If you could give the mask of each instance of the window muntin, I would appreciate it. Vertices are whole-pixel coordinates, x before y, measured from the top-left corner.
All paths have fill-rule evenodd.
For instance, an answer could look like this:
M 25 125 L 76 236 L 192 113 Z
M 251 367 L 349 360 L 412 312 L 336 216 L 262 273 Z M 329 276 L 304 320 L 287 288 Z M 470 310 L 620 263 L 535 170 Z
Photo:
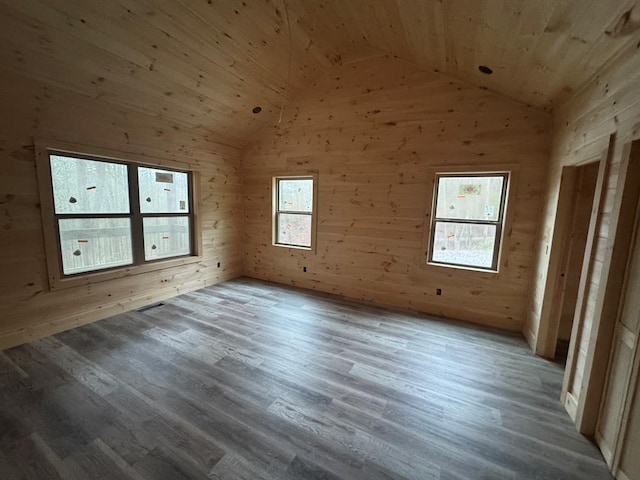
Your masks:
M 127 165 L 118 163 L 106 162 L 63 155 L 52 154 L 50 157 L 51 175 L 54 199 L 55 214 L 111 214 L 130 213 L 128 176 Z
M 189 193 L 188 174 L 184 172 L 178 172 L 146 167 L 138 167 L 139 200 L 141 213 L 189 213 Z
M 191 255 L 193 251 L 193 235 L 191 177 L 190 173 L 142 166 L 134 163 L 95 158 L 88 158 L 60 153 L 49 153 L 56 234 L 62 276 L 67 277 L 79 274 L 147 263 L 151 261 Z
M 151 260 L 185 255 L 189 255 L 191 250 L 190 241 L 190 226 L 189 217 L 179 216 L 171 217 L 147 217 L 143 218 L 143 223 L 145 254 L 145 260 Z
M 466 174 L 437 174 L 436 178 L 428 263 L 493 271 L 498 271 L 498 264 L 508 183 L 508 173 Z
M 70 275 L 133 264 L 133 251 L 131 237 L 131 222 L 129 218 L 104 218 L 59 218 L 58 223 L 59 238 L 63 275 Z
M 314 189 L 314 177 L 275 177 L 275 216 L 274 241 L 275 245 L 308 248 L 312 248 Z

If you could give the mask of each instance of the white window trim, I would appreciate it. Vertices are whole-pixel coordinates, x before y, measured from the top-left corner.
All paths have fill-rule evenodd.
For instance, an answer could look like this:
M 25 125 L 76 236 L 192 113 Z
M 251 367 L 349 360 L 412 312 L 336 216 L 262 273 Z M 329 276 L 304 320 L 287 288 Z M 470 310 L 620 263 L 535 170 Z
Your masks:
M 272 175 L 272 246 L 276 247 L 315 252 L 317 240 L 317 205 L 318 177 L 317 172 L 287 172 L 285 173 Z M 312 205 L 311 218 L 311 247 L 279 243 L 277 242 L 278 206 L 278 182 L 283 179 L 285 180 L 306 179 L 311 179 L 313 182 L 313 198 Z M 299 213 L 297 212 L 287 212 L 290 213 Z
M 153 159 L 132 154 L 126 154 L 63 142 L 38 139 L 35 143 L 36 166 L 39 190 L 45 253 L 50 290 L 56 290 L 95 283 L 198 262 L 202 260 L 202 238 L 198 212 L 199 196 L 198 192 L 199 178 L 198 172 L 190 170 L 188 165 L 162 159 L 154 163 Z M 101 270 L 97 270 L 66 276 L 62 274 L 62 268 L 57 231 L 49 156 L 53 154 L 67 154 L 75 157 L 117 162 L 159 168 L 166 168 L 190 173 L 192 196 L 191 206 L 192 210 L 192 255 L 154 260 L 148 262 Z

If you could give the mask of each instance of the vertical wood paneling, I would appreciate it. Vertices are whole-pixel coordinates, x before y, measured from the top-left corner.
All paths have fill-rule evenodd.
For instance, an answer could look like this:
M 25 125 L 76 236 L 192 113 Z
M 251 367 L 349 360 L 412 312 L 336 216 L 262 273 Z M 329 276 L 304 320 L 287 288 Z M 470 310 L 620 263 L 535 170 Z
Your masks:
M 0 268 L 3 273 L 0 277 L 0 349 L 9 346 L 231 278 L 241 275 L 240 233 L 241 229 L 241 186 L 238 149 L 209 141 L 206 133 L 197 128 L 185 129 L 161 117 L 145 115 L 67 90 L 45 85 L 2 70 L 0 77 L 0 104 L 3 114 L 0 119 L 0 163 L 3 169 L 0 182 Z M 34 137 L 52 139 L 111 151 L 124 159 L 129 154 L 148 158 L 150 162 L 176 161 L 199 173 L 200 215 L 202 222 L 203 259 L 197 263 L 55 292 L 49 292 L 35 164 Z
M 286 106 L 283 122 L 266 128 L 243 152 L 244 204 L 244 272 L 250 276 L 339 294 L 363 300 L 433 313 L 516 330 L 523 327 L 548 147 L 550 119 L 547 114 L 390 57 L 380 56 L 336 66 L 294 103 Z M 508 228 L 499 275 L 424 265 L 423 241 L 433 169 L 468 165 L 478 169 L 495 164 L 510 164 L 514 169 L 514 197 L 508 208 Z M 271 246 L 271 174 L 305 170 L 318 171 L 317 254 Z M 436 296 L 436 288 L 442 288 L 442 296 Z

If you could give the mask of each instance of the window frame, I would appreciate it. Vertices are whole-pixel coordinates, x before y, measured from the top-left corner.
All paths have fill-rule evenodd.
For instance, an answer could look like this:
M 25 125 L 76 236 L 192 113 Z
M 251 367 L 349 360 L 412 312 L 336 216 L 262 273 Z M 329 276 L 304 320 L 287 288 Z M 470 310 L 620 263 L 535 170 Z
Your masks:
M 184 164 L 165 160 L 154 162 L 148 158 L 133 154 L 126 153 L 127 161 L 119 157 L 124 154 L 60 142 L 37 140 L 35 144 L 36 161 L 45 251 L 50 290 L 54 290 L 99 282 L 202 261 L 202 246 L 200 224 L 197 210 L 199 175 Z M 68 157 L 126 165 L 129 185 L 129 213 L 67 214 L 60 214 L 55 211 L 50 159 L 50 155 L 59 155 Z M 133 262 L 130 264 L 69 274 L 63 274 L 62 252 L 60 242 L 59 219 L 81 219 L 83 218 L 129 218 L 131 228 L 132 258 Z M 138 178 L 138 166 L 178 172 L 187 174 L 189 195 L 189 213 L 140 213 Z M 144 240 L 143 219 L 152 217 L 188 217 L 190 226 L 190 254 L 146 260 L 144 250 Z
M 272 175 L 272 246 L 309 251 L 315 251 L 316 247 L 317 206 L 317 172 L 309 172 L 307 173 L 292 173 Z M 302 211 L 279 210 L 279 198 L 280 192 L 279 185 L 281 180 L 312 180 L 312 208 L 310 212 Z M 303 215 L 311 217 L 311 231 L 310 246 L 302 245 L 290 244 L 278 242 L 278 235 L 279 215 L 281 214 Z
M 438 171 L 434 172 L 433 193 L 428 234 L 428 247 L 426 253 L 426 264 L 435 266 L 492 273 L 498 273 L 499 269 L 501 253 L 505 242 L 504 236 L 510 187 L 513 180 L 513 172 L 504 170 L 498 171 L 462 171 L 444 172 Z M 476 177 L 480 178 L 493 177 L 503 177 L 502 190 L 497 220 L 476 220 L 447 217 L 436 217 L 440 178 L 454 178 L 456 177 Z M 475 225 L 486 225 L 495 226 L 495 236 L 491 267 L 487 267 L 457 263 L 433 260 L 436 227 L 438 223 L 453 223 Z

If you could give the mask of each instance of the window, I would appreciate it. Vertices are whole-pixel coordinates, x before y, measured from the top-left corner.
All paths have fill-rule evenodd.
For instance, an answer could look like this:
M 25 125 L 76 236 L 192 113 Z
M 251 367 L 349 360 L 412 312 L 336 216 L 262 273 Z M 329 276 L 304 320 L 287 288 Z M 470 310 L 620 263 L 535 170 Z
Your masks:
M 428 263 L 497 271 L 504 217 L 509 175 L 505 173 L 465 174 L 436 174 L 428 259 Z
M 57 267 L 59 277 L 66 278 L 89 272 L 101 271 L 124 266 L 141 265 L 156 260 L 193 255 L 193 215 L 190 173 L 144 166 L 132 163 L 48 151 L 48 165 L 50 174 L 55 236 L 58 256 Z
M 296 177 L 274 177 L 274 245 L 312 249 L 314 227 L 314 176 L 298 176 Z

